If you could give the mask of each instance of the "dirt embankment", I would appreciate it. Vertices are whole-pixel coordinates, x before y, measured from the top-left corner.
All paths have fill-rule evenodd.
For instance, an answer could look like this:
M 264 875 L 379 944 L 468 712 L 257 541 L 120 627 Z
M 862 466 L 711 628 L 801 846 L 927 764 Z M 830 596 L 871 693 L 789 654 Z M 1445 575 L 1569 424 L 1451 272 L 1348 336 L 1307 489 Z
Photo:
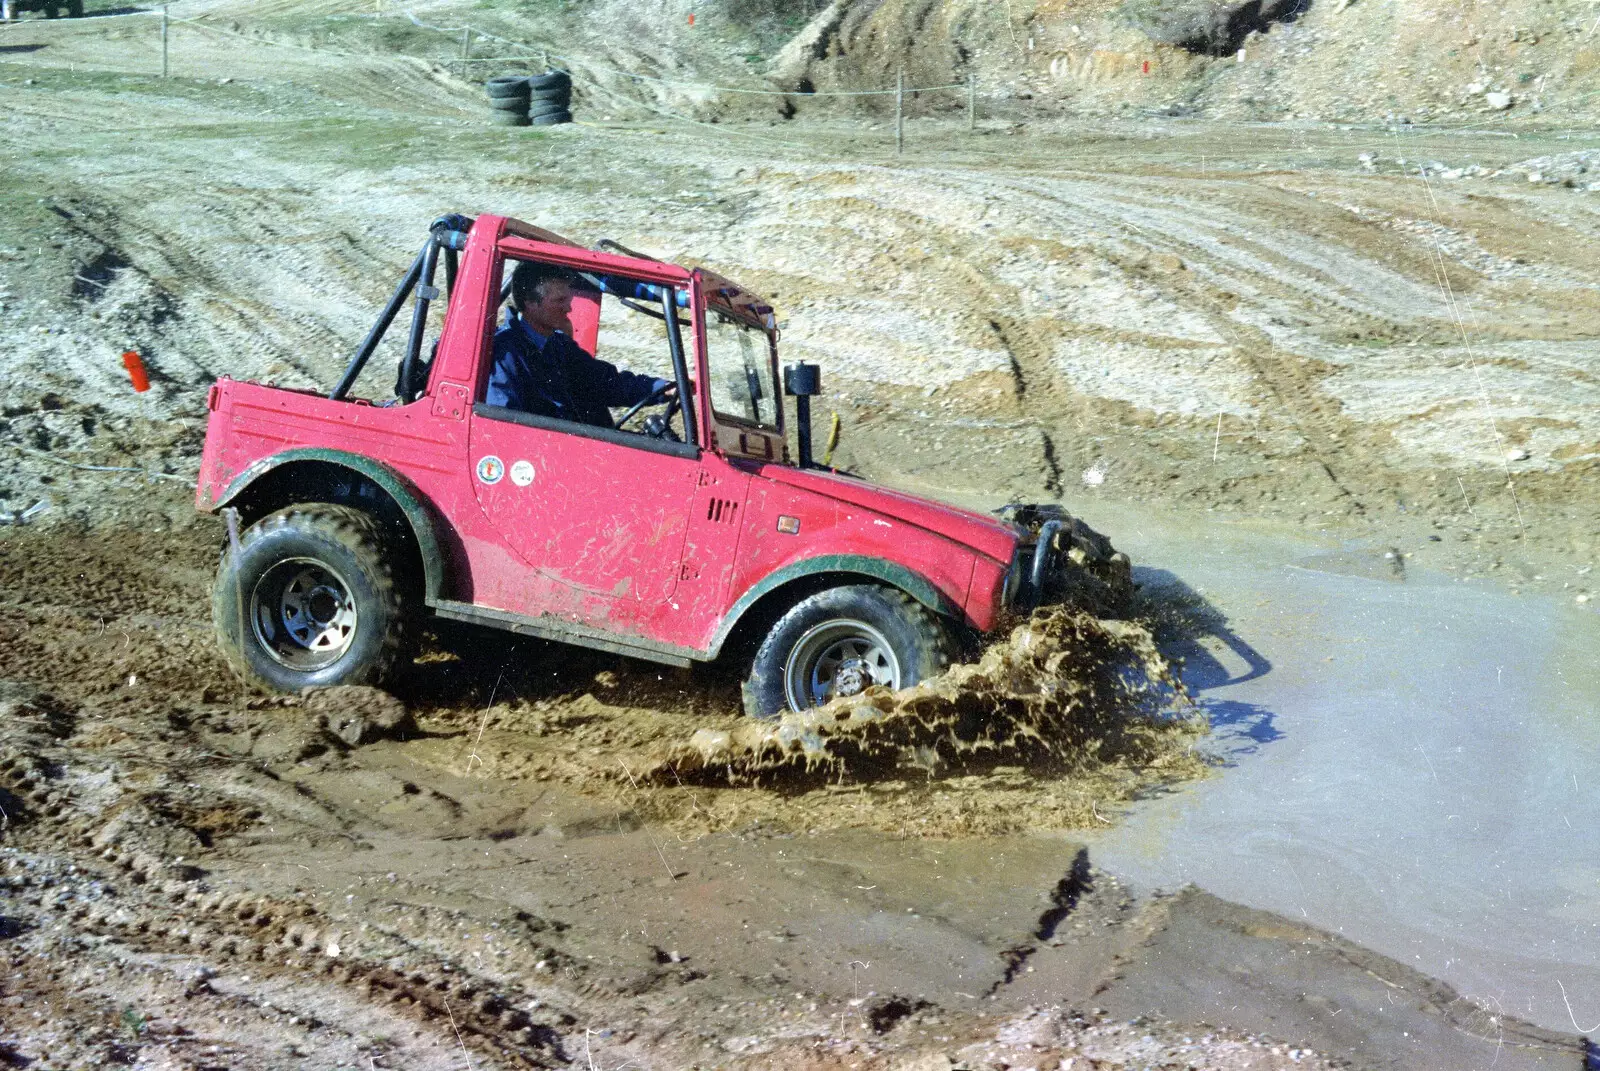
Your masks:
M 903 69 L 909 86 L 943 86 L 976 78 L 984 105 L 1014 119 L 1065 112 L 1101 116 L 1135 112 L 1237 119 L 1472 124 L 1548 120 L 1570 124 L 1592 119 L 1600 105 L 1600 45 L 1593 11 L 1582 2 L 1469 2 L 1430 7 L 1390 0 L 1038 0 L 998 4 L 970 0 L 841 0 L 828 6 L 773 59 L 768 74 L 787 89 L 882 89 Z M 966 105 L 964 95 L 943 93 L 917 100 L 916 108 L 953 113 Z

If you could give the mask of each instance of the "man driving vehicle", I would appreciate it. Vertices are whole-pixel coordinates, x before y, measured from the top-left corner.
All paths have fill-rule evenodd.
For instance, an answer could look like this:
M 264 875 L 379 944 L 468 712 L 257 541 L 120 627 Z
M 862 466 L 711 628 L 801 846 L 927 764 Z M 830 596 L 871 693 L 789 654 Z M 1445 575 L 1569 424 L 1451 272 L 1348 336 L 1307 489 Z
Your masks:
M 585 352 L 570 336 L 574 276 L 557 266 L 524 261 L 512 273 L 511 298 L 515 313 L 496 334 L 486 403 L 533 414 L 615 429 L 609 408 L 637 405 L 653 397 L 669 398 L 675 386 L 668 381 L 622 370 Z

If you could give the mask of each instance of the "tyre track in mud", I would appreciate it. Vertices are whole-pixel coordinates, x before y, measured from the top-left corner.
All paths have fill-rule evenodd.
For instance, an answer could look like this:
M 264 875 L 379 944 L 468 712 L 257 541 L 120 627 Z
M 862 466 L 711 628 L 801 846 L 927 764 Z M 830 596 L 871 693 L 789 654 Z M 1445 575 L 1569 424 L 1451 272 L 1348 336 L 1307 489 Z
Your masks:
M 1097 205 L 1081 186 L 1071 208 L 1100 223 L 1108 232 L 1115 228 L 1132 229 L 1149 251 L 1180 256 L 1194 279 L 1168 277 L 1150 281 L 1170 299 L 1200 314 L 1245 364 L 1271 400 L 1263 416 L 1284 420 L 1300 435 L 1315 462 L 1340 497 L 1350 499 L 1358 514 L 1367 511 L 1362 498 L 1374 488 L 1403 486 L 1403 478 L 1382 459 L 1366 449 L 1356 437 L 1341 443 L 1351 424 L 1340 402 L 1319 386 L 1313 363 L 1301 355 L 1283 352 L 1266 332 L 1232 315 L 1243 281 L 1253 285 L 1258 303 L 1271 296 L 1300 311 L 1308 307 L 1324 312 L 1332 328 L 1338 319 L 1357 319 L 1386 334 L 1401 326 L 1392 307 L 1388 314 L 1353 307 L 1354 286 L 1284 249 L 1274 252 L 1255 246 L 1262 260 L 1277 262 L 1280 272 L 1255 267 L 1249 258 L 1220 255 L 1214 242 L 1207 242 L 1174 211 L 1149 212 L 1149 206 L 1113 197 L 1109 206 Z M 1330 282 L 1353 300 L 1347 304 L 1322 295 L 1321 282 Z M 1120 199 L 1121 207 L 1140 209 L 1138 225 L 1114 212 Z M 1049 193 L 1049 199 L 1065 206 L 1067 198 Z M 1254 242 L 1232 242 L 1249 252 Z
M 1124 187 L 1104 196 L 1104 186 L 1075 182 L 1071 198 L 1031 180 L 1022 186 L 1027 197 L 1058 207 L 1033 213 L 1039 218 L 1056 220 L 1068 233 L 1082 217 L 1099 222 L 1101 235 L 1130 234 L 1136 247 L 1180 257 L 1187 271 L 1144 278 L 1171 300 L 1200 314 L 1246 365 L 1269 400 L 1272 417 L 1284 421 L 1299 434 L 1338 497 L 1350 499 L 1356 513 L 1366 513 L 1372 497 L 1407 485 L 1408 479 L 1393 464 L 1394 453 L 1383 428 L 1365 427 L 1346 413 L 1344 403 L 1319 383 L 1334 368 L 1285 349 L 1266 330 L 1235 315 L 1241 294 L 1254 292 L 1253 307 L 1276 303 L 1335 346 L 1349 339 L 1406 338 L 1416 342 L 1456 342 L 1460 330 L 1449 321 L 1441 293 L 1429 292 L 1425 283 L 1408 284 L 1410 300 L 1360 308 L 1351 273 L 1364 267 L 1347 261 L 1339 276 L 1330 276 L 1316 260 L 1327 260 L 1320 248 L 1313 257 L 1295 256 L 1293 246 L 1262 252 L 1276 266 L 1272 271 L 1219 249 L 1190 222 L 1196 216 L 1163 206 L 1152 215 L 1146 202 L 1132 200 Z M 1448 258 L 1453 283 L 1461 292 L 1464 273 L 1476 287 L 1486 282 L 1472 266 Z M 1125 272 L 1141 267 L 1111 253 L 1106 258 Z M 1472 322 L 1473 334 L 1496 331 L 1493 326 Z M 1321 315 L 1321 322 L 1305 320 L 1306 311 Z M 1006 178 L 997 182 L 1015 190 L 1018 184 Z M 1429 264 L 1413 265 L 1437 273 Z M 1390 271 L 1371 263 L 1373 271 Z
M 1251 237 L 1245 228 L 1264 229 L 1262 223 L 1248 222 L 1245 227 L 1218 221 L 1209 231 L 1195 220 L 1216 214 L 1216 204 L 1197 200 L 1187 205 L 1173 206 L 1171 193 L 1158 194 L 1156 202 L 1133 200 L 1125 183 L 1108 193 L 1116 178 L 1100 182 L 1072 181 L 1063 190 L 1040 188 L 1040 183 L 982 177 L 981 183 L 1001 186 L 1047 208 L 1039 213 L 1067 230 L 1080 226 L 1079 217 L 1096 225 L 1091 236 L 1106 239 L 1121 234 L 1135 249 L 1178 256 L 1189 270 L 1220 292 L 1261 302 L 1278 301 L 1302 318 L 1308 309 L 1324 312 L 1328 329 L 1338 330 L 1348 319 L 1393 331 L 1405 319 L 1436 319 L 1443 309 L 1426 309 L 1421 289 L 1413 289 L 1414 302 L 1387 303 L 1387 309 L 1369 299 L 1370 290 L 1349 276 L 1359 272 L 1387 271 L 1370 263 L 1350 263 L 1336 271 L 1324 249 L 1298 254 L 1292 239 L 1270 248 Z M 1390 284 L 1414 288 L 1404 277 L 1388 272 Z M 1330 288 L 1346 300 L 1329 296 Z
M 979 236 L 932 216 L 898 206 L 917 202 L 897 186 L 903 175 L 882 168 L 808 175 L 795 184 L 804 189 L 827 185 L 830 177 L 841 181 L 849 194 L 841 198 L 824 197 L 806 202 L 807 227 L 821 222 L 832 227 L 842 242 L 861 241 L 853 229 L 860 212 L 853 202 L 868 194 L 881 195 L 871 200 L 874 237 L 887 230 L 891 236 L 882 252 L 873 257 L 873 268 L 892 276 L 924 279 L 918 290 L 939 295 L 960 295 L 957 301 L 935 307 L 978 324 L 1006 358 L 1010 387 L 1010 401 L 1022 423 L 1039 436 L 1036 444 L 1048 494 L 1062 492 L 1062 454 L 1055 440 L 1060 423 L 1069 416 L 1076 431 L 1083 434 L 1093 417 L 1088 395 L 1073 389 L 1054 365 L 1050 341 L 1035 328 L 1035 320 L 1024 312 L 1018 287 L 1001 281 L 987 269 L 1007 256 L 1006 237 Z M 1095 324 L 1077 324 L 1081 336 L 1112 339 L 1136 338 L 1144 342 L 1167 341 Z M 974 187 L 964 183 L 945 187 L 942 192 L 959 201 L 975 197 Z M 863 191 L 855 181 L 864 176 L 876 184 Z M 920 183 L 928 177 L 919 169 L 914 180 Z M 969 213 L 975 219 L 982 215 L 982 209 Z
M 1027 199 L 1021 206 L 1013 195 L 1006 210 L 1041 221 L 1040 236 L 1055 241 L 1078 239 L 1087 219 L 1092 225 L 1093 254 L 1128 275 L 1134 274 L 1140 253 L 1178 255 L 1190 270 L 1182 277 L 1144 278 L 1166 298 L 1199 315 L 1245 364 L 1267 398 L 1269 414 L 1293 427 L 1336 494 L 1364 513 L 1367 488 L 1399 486 L 1399 478 L 1382 458 L 1358 441 L 1344 441 L 1351 423 L 1339 401 L 1319 388 L 1317 367 L 1300 355 L 1284 355 L 1266 332 L 1229 314 L 1239 304 L 1239 290 L 1255 289 L 1261 297 L 1269 286 L 1284 303 L 1317 308 L 1334 324 L 1358 319 L 1368 332 L 1392 333 L 1399 325 L 1394 317 L 1319 295 L 1332 286 L 1353 295 L 1352 284 L 1333 277 L 1318 265 L 1285 253 L 1273 254 L 1281 270 L 1273 272 L 1256 258 L 1221 255 L 1178 209 L 1104 196 L 1102 186 L 1073 179 L 1067 191 L 1042 187 L 1042 180 L 1013 180 L 979 175 L 975 181 L 948 182 L 972 177 L 940 172 L 934 182 L 952 199 L 972 199 L 998 186 Z M 983 268 L 1003 257 L 1001 243 L 989 238 L 974 251 L 971 234 L 950 235 L 937 219 L 904 212 L 877 214 L 876 223 L 893 218 L 907 235 L 883 254 L 893 268 L 907 268 L 894 249 L 912 244 L 935 245 L 941 255 L 930 271 L 951 281 L 937 290 L 963 294 L 967 311 L 983 315 L 1011 365 L 1016 402 L 1028 421 L 1040 431 L 1049 477 L 1047 491 L 1059 494 L 1061 469 L 1051 431 L 1069 414 L 1083 428 L 1083 397 L 1065 384 L 1048 344 L 1021 313 L 1017 289 L 998 282 Z M 898 175 L 880 171 L 873 174 L 893 194 Z M 1120 236 L 1133 248 L 1126 253 L 1103 244 Z M 1141 212 L 1137 223 L 1125 217 L 1135 208 Z M 930 265 L 918 261 L 916 266 L 929 275 Z M 1077 335 L 1104 336 L 1093 328 Z M 929 176 L 919 171 L 915 181 L 925 183 Z M 1176 341 L 1156 337 L 1151 344 Z
M 54 860 L 70 860 L 71 875 L 46 882 L 33 880 L 14 853 L 6 853 L 9 896 L 42 926 L 64 923 L 77 933 L 103 936 L 132 951 L 191 957 L 293 984 L 338 985 L 362 1002 L 384 1008 L 441 1035 L 462 1034 L 509 1066 L 548 1068 L 566 1064 L 563 1033 L 580 1020 L 564 1001 L 474 974 L 464 966 L 432 959 L 405 965 L 374 962 L 348 950 L 353 927 L 326 916 L 311 904 L 208 887 L 200 870 L 167 860 L 158 850 L 140 846 L 138 836 L 79 815 L 72 788 L 62 783 L 62 767 L 10 745 L 0 746 L 0 793 L 6 804 L 3 838 L 8 848 L 44 848 Z M 301 995 L 308 1012 L 318 1006 L 312 994 Z
M 1013 312 L 1020 307 L 1016 289 L 1000 283 L 977 267 L 969 249 L 943 231 L 926 227 L 927 218 L 909 212 L 877 209 L 874 222 L 898 224 L 908 237 L 890 243 L 881 256 L 885 266 L 895 272 L 942 278 L 932 289 L 964 295 L 964 302 L 953 311 L 980 320 L 1008 361 L 1013 405 L 1024 423 L 1039 436 L 1038 447 L 1047 493 L 1058 495 L 1063 491 L 1061 461 L 1052 429 L 1063 414 L 1071 411 L 1080 430 L 1084 427 L 1082 396 L 1063 389 L 1061 377 L 1051 369 L 1049 344 L 1035 334 L 1026 318 Z M 909 257 L 900 250 L 913 243 L 923 247 L 933 246 L 933 257 Z M 846 218 L 835 217 L 834 223 L 842 229 Z
M 199 390 L 220 374 L 259 373 L 276 365 L 292 370 L 301 385 L 321 384 L 344 356 L 345 342 L 367 327 L 361 298 L 376 290 L 370 266 L 394 257 L 395 250 L 375 237 L 347 227 L 318 227 L 310 210 L 316 207 L 309 195 L 288 186 L 231 190 L 229 197 L 185 222 L 175 235 L 171 223 L 178 206 L 166 199 L 132 201 L 107 199 L 103 193 L 82 185 L 56 192 L 52 200 L 72 215 L 62 225 L 100 246 L 107 255 L 146 278 L 153 292 L 148 299 L 171 310 L 172 323 L 160 315 L 139 334 L 161 371 L 190 381 L 189 405 L 203 400 Z M 276 250 L 266 261 L 250 251 L 263 248 Z M 104 292 L 85 301 L 91 307 Z

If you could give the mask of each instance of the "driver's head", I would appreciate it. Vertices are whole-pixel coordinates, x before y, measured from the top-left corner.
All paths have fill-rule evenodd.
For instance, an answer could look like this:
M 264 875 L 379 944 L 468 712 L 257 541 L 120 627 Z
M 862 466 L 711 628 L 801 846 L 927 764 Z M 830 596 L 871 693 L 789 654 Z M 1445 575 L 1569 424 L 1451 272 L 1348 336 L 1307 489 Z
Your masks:
M 570 315 L 573 294 L 571 273 L 565 269 L 551 265 L 525 261 L 518 264 L 512 275 L 511 297 L 513 305 L 529 327 L 542 335 L 549 336 L 556 331 L 571 332 Z

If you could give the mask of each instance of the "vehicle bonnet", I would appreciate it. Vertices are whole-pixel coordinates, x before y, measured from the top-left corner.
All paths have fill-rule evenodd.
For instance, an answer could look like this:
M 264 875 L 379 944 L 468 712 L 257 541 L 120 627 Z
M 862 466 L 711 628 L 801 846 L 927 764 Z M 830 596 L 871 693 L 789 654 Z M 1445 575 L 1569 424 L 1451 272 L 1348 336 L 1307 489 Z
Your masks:
M 761 470 L 764 477 L 838 500 L 926 530 L 968 547 L 1002 564 L 1010 562 L 1019 540 L 1017 529 L 997 518 L 905 492 L 892 490 L 851 478 L 821 471 L 770 465 Z

